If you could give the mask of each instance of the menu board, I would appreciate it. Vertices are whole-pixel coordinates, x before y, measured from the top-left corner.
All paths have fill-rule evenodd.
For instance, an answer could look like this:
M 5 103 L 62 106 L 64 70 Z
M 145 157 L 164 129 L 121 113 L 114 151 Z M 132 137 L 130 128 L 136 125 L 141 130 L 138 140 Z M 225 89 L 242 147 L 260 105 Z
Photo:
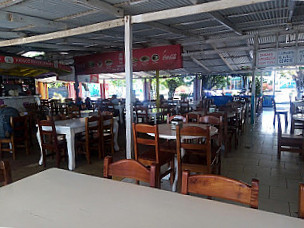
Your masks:
M 278 50 L 277 55 L 277 65 L 281 66 L 288 65 L 294 65 L 295 63 L 295 53 L 296 53 L 294 49 L 288 49 L 290 48 L 286 49 Z
M 262 51 L 257 53 L 257 66 L 259 67 L 263 67 L 272 66 L 276 65 L 277 61 L 276 62 L 277 57 L 276 55 L 276 51 Z
M 256 59 L 257 63 L 257 67 L 261 67 L 282 66 L 287 66 L 304 65 L 304 48 L 283 48 L 285 49 L 280 49 L 276 50 L 272 49 L 273 50 L 265 50 L 259 51 L 258 50 Z
M 298 64 L 300 65 L 304 65 L 304 48 L 300 48 L 298 51 Z

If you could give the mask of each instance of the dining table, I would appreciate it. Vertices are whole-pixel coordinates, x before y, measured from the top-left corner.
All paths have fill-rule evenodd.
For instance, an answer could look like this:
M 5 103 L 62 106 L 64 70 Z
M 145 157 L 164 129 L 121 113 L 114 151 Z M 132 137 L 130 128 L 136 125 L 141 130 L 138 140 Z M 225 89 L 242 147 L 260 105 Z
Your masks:
M 74 170 L 75 168 L 75 135 L 78 133 L 85 132 L 85 118 L 72 118 L 74 119 L 61 120 L 55 121 L 55 126 L 57 134 L 64 134 L 66 138 L 67 143 L 68 161 L 68 166 L 69 170 Z M 114 149 L 115 151 L 119 151 L 118 138 L 118 134 L 119 128 L 118 119 L 117 117 L 113 117 L 114 121 L 113 122 L 114 144 Z M 39 129 L 38 128 L 37 135 L 37 140 L 40 147 L 41 149 L 41 141 Z M 43 165 L 43 155 L 41 150 L 41 157 L 40 155 L 39 165 Z M 110 124 L 110 120 L 104 120 L 104 125 Z M 51 131 L 50 127 L 43 127 L 43 130 L 47 130 L 50 129 Z
M 258 227 L 277 228 L 285 227 L 304 228 L 304 220 L 283 215 L 207 199 L 195 196 L 184 195 L 149 187 L 82 174 L 56 168 L 51 168 L 0 188 L 0 227 L 46 228 L 75 227 L 73 228 L 94 227 L 125 228 L 148 228 L 163 227 L 172 228 L 199 227 L 225 227 L 229 228 L 242 227 L 254 228 Z
M 176 130 L 174 129 L 172 129 L 172 125 L 170 124 L 158 124 L 159 139 L 160 138 L 170 140 L 176 140 Z M 208 125 L 208 124 L 188 123 L 183 123 L 182 127 L 194 126 L 198 127 L 205 128 L 208 126 L 210 126 L 210 135 L 211 137 L 217 134 L 218 133 L 218 129 L 216 127 Z M 176 170 L 174 180 L 172 187 L 172 191 L 177 191 L 178 177 L 178 162 L 176 156 L 174 160 L 174 165 Z M 181 138 L 182 140 L 187 139 L 192 139 L 199 138 L 196 136 L 184 136 Z M 153 133 L 149 133 L 147 134 L 154 137 L 156 135 Z M 181 154 L 182 158 L 184 156 L 184 152 L 182 149 Z

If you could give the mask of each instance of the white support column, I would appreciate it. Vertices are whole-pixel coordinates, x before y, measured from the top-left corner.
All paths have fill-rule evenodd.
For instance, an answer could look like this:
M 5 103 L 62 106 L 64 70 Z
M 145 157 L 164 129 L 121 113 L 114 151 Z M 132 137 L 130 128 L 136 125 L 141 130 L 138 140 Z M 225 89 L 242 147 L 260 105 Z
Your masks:
M 263 73 L 264 73 L 262 70 L 261 75 L 261 84 L 260 93 L 262 97 L 263 95 Z
M 126 84 L 126 156 L 128 159 L 132 158 L 133 145 L 132 136 L 133 111 L 132 96 L 133 96 L 132 89 L 133 70 L 132 59 L 132 31 L 131 16 L 126 16 L 124 17 L 125 29 L 125 62 Z
M 256 96 L 256 83 L 255 79 L 256 67 L 256 55 L 258 47 L 258 38 L 259 37 L 255 36 L 254 43 L 253 59 L 252 70 L 253 68 L 252 77 L 252 83 L 251 106 L 251 124 L 253 124 L 255 123 L 256 109 L 255 94 Z

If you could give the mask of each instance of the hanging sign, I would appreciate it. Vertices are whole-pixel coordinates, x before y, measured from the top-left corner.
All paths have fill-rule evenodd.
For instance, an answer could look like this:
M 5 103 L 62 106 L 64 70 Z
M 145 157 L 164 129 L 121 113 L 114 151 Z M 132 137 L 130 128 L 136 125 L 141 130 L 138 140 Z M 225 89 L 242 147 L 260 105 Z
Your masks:
M 56 63 L 46 61 L 38 60 L 31 58 L 20 57 L 6 56 L 0 56 L 0 63 L 12 64 L 21 65 L 29 65 L 33 67 L 40 67 L 53 68 L 70 72 L 72 71 L 72 68 L 69 66 L 58 64 L 58 62 L 54 62 Z
M 171 45 L 167 46 L 163 46 L 141 49 L 137 49 L 133 50 L 133 72 L 143 71 L 162 70 L 177 69 L 183 67 L 182 62 L 182 55 L 181 57 L 182 50 L 181 45 Z M 110 53 L 103 53 L 86 56 L 80 56 L 74 58 L 75 62 L 76 73 L 77 75 L 107 73 L 119 73 L 125 71 L 124 60 L 124 52 L 112 52 Z
M 294 49 L 281 49 L 283 50 L 278 50 L 277 55 L 277 65 L 279 66 L 290 65 L 294 65 L 295 63 L 295 53 L 296 53 Z
M 260 67 L 264 67 L 277 65 L 276 64 L 277 55 L 276 51 L 262 51 L 257 53 L 257 66 Z
M 304 65 L 304 48 L 300 48 L 298 51 L 298 64 L 300 65 Z
M 257 67 L 261 67 L 282 66 L 288 66 L 303 65 L 304 63 L 304 48 L 283 48 L 285 49 L 280 49 L 276 50 L 272 49 L 273 50 L 266 50 L 258 51 L 257 54 L 257 60 L 256 58 L 257 63 Z

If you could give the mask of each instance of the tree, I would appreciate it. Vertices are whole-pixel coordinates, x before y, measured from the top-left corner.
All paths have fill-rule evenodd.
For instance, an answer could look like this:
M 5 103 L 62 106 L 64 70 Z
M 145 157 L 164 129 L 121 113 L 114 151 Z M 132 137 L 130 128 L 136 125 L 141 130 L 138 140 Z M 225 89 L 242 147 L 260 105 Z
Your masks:
M 221 89 L 227 85 L 227 80 L 226 76 L 218 75 L 203 75 L 199 77 L 202 81 L 202 88 L 205 90 L 210 90 L 215 88 Z
M 173 98 L 174 96 L 174 95 L 176 88 L 182 85 L 187 85 L 187 83 L 185 82 L 183 77 L 174 77 L 167 79 L 162 82 L 165 87 L 169 89 L 168 96 L 169 98 Z
M 293 79 L 296 81 L 297 97 L 297 98 L 301 98 L 302 92 L 303 94 L 304 84 L 304 69 L 300 68 L 300 70 L 299 71 L 294 73 L 295 74 L 292 74 Z

